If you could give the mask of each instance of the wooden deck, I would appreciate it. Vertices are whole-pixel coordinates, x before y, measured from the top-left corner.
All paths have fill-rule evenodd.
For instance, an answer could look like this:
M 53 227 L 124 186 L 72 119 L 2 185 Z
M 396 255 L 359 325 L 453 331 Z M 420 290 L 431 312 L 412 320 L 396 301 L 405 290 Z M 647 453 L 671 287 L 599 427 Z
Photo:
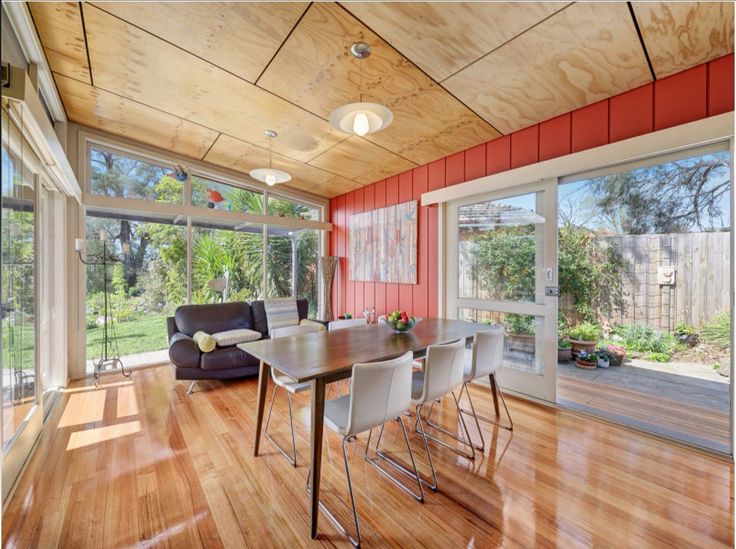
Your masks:
M 730 431 L 728 411 L 708 406 L 702 406 L 661 396 L 650 390 L 635 390 L 568 375 L 563 371 L 558 371 L 557 390 L 558 402 L 562 405 L 597 415 L 662 435 L 726 453 L 730 452 Z M 728 385 L 724 384 L 724 391 L 728 391 Z
M 299 466 L 295 469 L 265 441 L 262 456 L 252 457 L 256 380 L 202 383 L 199 391 L 187 397 L 184 383 L 174 381 L 169 366 L 136 371 L 130 380 L 106 375 L 99 389 L 82 385 L 65 392 L 3 517 L 3 542 L 5 547 L 250 547 L 349 546 L 323 515 L 317 542 L 309 541 L 305 478 L 307 473 L 309 394 L 294 399 Z M 350 445 L 352 472 L 365 547 L 399 546 L 432 547 L 663 547 L 732 547 L 733 538 L 733 469 L 730 463 L 598 421 L 509 398 L 515 432 L 485 426 L 486 453 L 473 463 L 437 446 L 432 450 L 439 473 L 440 493 L 428 492 L 424 505 L 412 500 L 362 461 L 365 435 Z M 330 432 L 326 437 L 323 470 L 323 497 L 346 522 L 350 518 L 339 437 Z M 287 444 L 286 401 L 277 399 L 272 424 L 281 442 Z M 487 387 L 472 387 L 475 402 L 484 414 L 492 413 Z M 403 446 L 397 426 L 386 427 L 387 450 L 398 450 Z M 446 427 L 456 428 L 456 417 L 446 399 L 439 418 Z M 422 472 L 428 470 L 418 437 L 410 438 Z

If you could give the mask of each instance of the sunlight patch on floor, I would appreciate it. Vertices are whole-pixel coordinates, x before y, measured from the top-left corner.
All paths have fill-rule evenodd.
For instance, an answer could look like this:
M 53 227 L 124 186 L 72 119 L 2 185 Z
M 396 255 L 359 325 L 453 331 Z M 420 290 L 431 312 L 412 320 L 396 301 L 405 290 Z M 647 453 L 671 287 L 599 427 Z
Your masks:
M 137 420 L 135 421 L 112 425 L 86 430 L 74 432 L 71 435 L 66 449 L 69 451 L 129 435 L 137 433 L 141 431 L 141 422 Z
M 134 386 L 130 385 L 130 386 L 119 387 L 117 391 L 117 418 L 120 418 L 138 415 L 139 410 Z
M 102 421 L 104 412 L 105 402 L 107 392 L 105 389 L 85 393 L 73 394 L 69 398 L 57 428 L 62 428 L 96 422 Z

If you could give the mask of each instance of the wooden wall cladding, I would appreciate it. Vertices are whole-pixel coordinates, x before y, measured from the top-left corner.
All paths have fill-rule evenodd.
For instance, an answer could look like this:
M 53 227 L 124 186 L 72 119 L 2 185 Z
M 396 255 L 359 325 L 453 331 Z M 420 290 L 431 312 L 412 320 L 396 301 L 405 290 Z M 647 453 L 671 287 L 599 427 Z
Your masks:
M 556 13 L 536 26 L 444 81 L 443 85 L 492 124 L 498 130 L 505 134 L 636 87 L 652 80 L 649 68 L 626 4 L 622 2 L 610 3 L 576 3 Z
M 657 78 L 662 78 L 684 70 L 698 63 L 703 63 L 720 57 L 732 52 L 734 48 L 734 4 L 731 0 L 724 2 L 633 2 L 634 11 Z
M 376 208 L 397 202 L 410 186 L 413 199 L 420 200 L 422 193 L 524 165 L 594 147 L 733 110 L 734 100 L 734 54 L 722 58 L 535 125 L 402 173 L 333 199 L 331 203 L 330 221 L 334 224 L 334 236 L 331 240 L 331 253 L 340 257 L 341 266 L 334 292 L 339 314 L 360 312 L 356 305 L 375 306 L 379 315 L 402 307 L 419 316 L 436 316 L 438 288 L 438 210 L 436 206 L 420 207 L 418 246 L 418 281 L 417 285 L 385 284 L 358 288 L 346 279 L 347 220 L 345 211 L 352 212 L 357 208 Z M 717 82 L 717 93 L 706 93 L 706 82 Z

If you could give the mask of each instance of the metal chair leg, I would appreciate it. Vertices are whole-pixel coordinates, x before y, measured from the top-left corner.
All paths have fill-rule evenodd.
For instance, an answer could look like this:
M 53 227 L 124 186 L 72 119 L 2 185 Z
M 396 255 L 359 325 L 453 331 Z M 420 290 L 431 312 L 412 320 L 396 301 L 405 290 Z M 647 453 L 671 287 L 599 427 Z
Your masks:
M 295 436 L 294 433 L 293 418 L 291 400 L 291 395 L 287 390 L 287 397 L 292 444 L 292 452 L 290 456 L 268 433 L 269 425 L 278 385 L 275 385 L 268 414 L 263 434 L 289 462 L 293 467 L 297 467 L 296 456 Z
M 187 395 L 191 395 L 194 391 L 194 389 L 197 383 L 197 380 L 192 380 L 187 390 Z
M 347 529 L 337 518 L 322 501 L 319 501 L 319 507 L 332 522 L 340 532 L 348 538 L 353 546 L 357 548 L 360 547 L 360 539 L 361 541 L 359 522 L 352 485 L 348 460 L 346 443 L 353 437 L 344 437 L 342 444 L 343 456 L 352 508 L 356 534 L 354 539 Z M 311 489 L 307 479 L 307 492 L 311 495 Z M 310 475 L 311 473 L 311 464 L 310 466 Z
M 495 388 L 500 396 L 509 422 L 508 426 L 501 424 L 498 419 L 494 420 L 475 413 L 470 394 L 469 386 L 467 392 L 471 406 L 471 410 L 462 409 L 461 411 L 466 414 L 474 416 L 476 423 L 480 420 L 491 424 L 499 426 L 510 431 L 513 431 L 513 423 L 501 389 L 497 382 L 495 384 Z M 489 378 L 496 375 L 494 374 L 490 374 Z
M 432 422 L 430 417 L 434 404 L 432 404 L 425 420 L 426 425 L 448 436 L 465 446 L 470 448 L 471 453 L 466 453 L 454 446 L 449 444 L 442 440 L 429 434 L 424 433 L 427 438 L 446 448 L 451 450 L 461 456 L 471 460 L 475 460 L 475 448 L 470 437 L 469 432 L 465 423 L 463 415 L 460 410 L 458 399 L 452 391 L 451 393 L 456 405 L 459 419 L 465 433 L 466 441 L 456 435 L 448 431 L 437 424 Z M 418 413 L 418 421 L 422 421 Z
M 422 425 L 421 418 L 421 411 L 422 405 L 416 406 L 416 412 L 417 420 L 416 427 L 422 438 L 425 450 L 432 474 L 433 485 L 431 485 L 425 481 L 423 481 L 429 488 L 436 492 L 438 491 L 438 483 L 436 473 L 428 443 L 427 437 Z
M 485 448 L 485 443 L 483 435 L 478 418 L 472 400 L 470 393 L 470 390 L 468 386 L 468 382 L 464 382 L 462 387 L 460 393 L 458 400 L 460 403 L 462 400 L 463 393 L 467 388 L 467 395 L 471 410 L 471 414 L 474 418 L 477 430 L 481 440 L 480 446 L 474 445 L 475 449 L 481 451 L 479 452 L 484 452 Z M 461 408 L 461 413 L 469 413 L 466 410 Z
M 402 416 L 395 419 L 400 423 L 405 443 L 408 450 L 413 470 L 410 470 L 400 463 L 379 450 L 379 446 L 385 425 L 382 425 L 376 444 L 375 452 L 377 456 L 391 465 L 399 471 L 416 482 L 419 489 L 418 493 L 414 492 L 379 465 L 377 460 L 369 458 L 369 452 L 372 430 L 369 432 L 364 459 L 383 475 L 390 480 L 400 488 L 420 502 L 424 502 L 424 494 L 422 486 L 423 481 L 419 475 L 409 441 L 404 422 Z

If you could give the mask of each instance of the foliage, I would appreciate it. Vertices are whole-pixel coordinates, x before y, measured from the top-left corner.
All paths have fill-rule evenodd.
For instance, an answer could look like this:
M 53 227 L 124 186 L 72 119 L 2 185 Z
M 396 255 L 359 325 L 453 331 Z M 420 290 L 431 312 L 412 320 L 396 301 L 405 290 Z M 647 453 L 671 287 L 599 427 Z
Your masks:
M 506 314 L 505 321 L 509 333 L 519 335 L 533 335 L 535 332 L 535 328 L 534 317 L 530 315 L 512 314 Z
M 697 331 L 694 327 L 682 324 L 678 324 L 675 328 L 673 335 L 680 343 L 689 347 L 696 347 L 699 341 L 699 335 Z
M 578 356 L 579 361 L 597 363 L 598 358 L 599 358 L 597 354 L 595 353 L 589 353 L 585 351 L 581 351 Z
M 711 321 L 703 326 L 700 331 L 702 339 L 706 342 L 716 346 L 721 349 L 726 349 L 730 347 L 731 341 L 731 318 L 729 313 L 722 312 L 715 315 Z
M 558 339 L 558 349 L 570 349 L 572 346 L 570 342 L 568 340 L 564 339 Z
M 589 322 L 585 322 L 575 326 L 569 330 L 569 337 L 574 340 L 581 341 L 597 341 L 601 335 L 601 328 L 596 324 Z
M 606 346 L 606 350 L 613 355 L 622 356 L 626 355 L 626 348 L 622 346 L 613 344 L 610 344 Z
M 629 351 L 647 353 L 659 353 L 668 355 L 668 358 L 675 351 L 676 343 L 674 335 L 660 332 L 647 325 L 624 325 L 612 329 L 612 335 L 611 339 L 622 345 Z
M 652 352 L 645 355 L 645 359 L 655 362 L 660 362 L 665 363 L 671 361 L 671 354 L 664 352 Z

